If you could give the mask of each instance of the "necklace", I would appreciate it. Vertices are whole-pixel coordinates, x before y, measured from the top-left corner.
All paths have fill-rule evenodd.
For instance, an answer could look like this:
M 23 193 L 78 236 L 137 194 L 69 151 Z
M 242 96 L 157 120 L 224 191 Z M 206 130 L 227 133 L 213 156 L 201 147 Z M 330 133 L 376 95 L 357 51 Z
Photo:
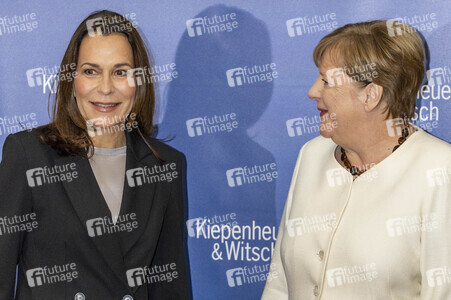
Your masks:
M 344 164 L 348 171 L 354 176 L 359 176 L 364 173 L 367 169 L 361 170 L 359 170 L 359 168 L 355 166 L 351 165 L 351 164 L 348 158 L 347 159 L 346 151 L 340 145 L 341 155 L 341 160 Z M 392 153 L 400 147 L 406 140 L 410 133 L 409 130 L 410 126 L 408 123 L 406 118 L 404 118 L 404 122 L 402 131 L 402 135 L 398 140 L 398 145 L 397 145 L 393 148 Z M 413 128 L 412 127 L 413 131 L 417 131 Z

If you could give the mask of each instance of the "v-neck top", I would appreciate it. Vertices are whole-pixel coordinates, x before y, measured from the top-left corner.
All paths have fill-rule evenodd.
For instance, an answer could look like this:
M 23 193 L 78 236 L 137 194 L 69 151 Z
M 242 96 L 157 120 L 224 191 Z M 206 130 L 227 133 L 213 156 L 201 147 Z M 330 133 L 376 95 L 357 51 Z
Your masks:
M 126 162 L 126 146 L 116 148 L 100 148 L 94 147 L 94 154 L 89 161 L 98 184 L 104 198 L 109 208 L 113 222 L 115 223 L 119 215 L 122 199 L 124 186 Z

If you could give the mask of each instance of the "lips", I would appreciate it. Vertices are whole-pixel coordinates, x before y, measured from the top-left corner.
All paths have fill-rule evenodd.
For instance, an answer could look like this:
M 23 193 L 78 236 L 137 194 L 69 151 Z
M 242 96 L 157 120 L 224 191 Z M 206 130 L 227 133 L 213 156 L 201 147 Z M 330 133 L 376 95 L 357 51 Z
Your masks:
M 113 107 L 118 105 L 121 103 L 109 103 L 93 102 L 89 102 L 92 103 L 94 105 L 106 108 L 107 107 Z
M 320 117 L 324 116 L 328 111 L 328 110 L 317 107 L 317 108 L 320 112 Z
M 97 111 L 102 112 L 110 112 L 115 110 L 121 103 L 107 102 L 96 102 L 90 101 L 90 102 Z

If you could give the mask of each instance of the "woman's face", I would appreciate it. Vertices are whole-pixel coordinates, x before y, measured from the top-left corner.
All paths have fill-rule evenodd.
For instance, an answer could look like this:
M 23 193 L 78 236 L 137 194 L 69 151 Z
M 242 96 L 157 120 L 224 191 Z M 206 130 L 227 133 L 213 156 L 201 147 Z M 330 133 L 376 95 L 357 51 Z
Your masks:
M 339 141 L 348 140 L 348 138 L 354 135 L 358 126 L 361 126 L 364 119 L 365 113 L 364 107 L 366 96 L 365 90 L 357 83 L 350 82 L 350 77 L 344 74 L 339 78 L 333 76 L 338 74 L 333 70 L 338 67 L 331 64 L 326 52 L 321 62 L 319 69 L 319 76 L 309 91 L 308 96 L 313 100 L 317 101 L 317 107 L 320 112 L 321 121 L 320 134 L 324 137 L 333 139 L 335 143 L 339 144 Z M 331 75 L 328 81 L 327 73 Z
M 120 34 L 112 34 L 107 36 L 97 35 L 94 37 L 87 36 L 82 40 L 79 51 L 79 55 L 77 65 L 77 76 L 74 81 L 74 85 L 75 89 L 74 94 L 77 100 L 77 105 L 81 114 L 85 119 L 94 121 L 94 125 L 103 127 L 123 123 L 133 107 L 136 86 L 128 84 L 127 75 L 127 70 L 132 69 L 134 64 L 132 49 L 126 37 Z

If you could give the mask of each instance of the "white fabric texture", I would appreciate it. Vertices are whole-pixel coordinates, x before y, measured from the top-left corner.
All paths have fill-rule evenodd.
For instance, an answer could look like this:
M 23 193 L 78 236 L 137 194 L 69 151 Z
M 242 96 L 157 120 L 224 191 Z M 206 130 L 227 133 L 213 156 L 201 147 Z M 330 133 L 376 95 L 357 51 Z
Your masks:
M 343 168 L 334 157 L 334 151 L 337 145 L 330 139 L 318 137 L 310 141 L 303 146 L 298 157 L 283 214 L 276 244 L 272 259 L 277 276 L 267 281 L 262 297 L 263 300 L 321 299 L 326 300 L 410 299 L 444 300 L 451 298 L 451 145 L 419 129 L 395 151 L 381 162 L 360 176 L 354 182 L 352 175 Z

